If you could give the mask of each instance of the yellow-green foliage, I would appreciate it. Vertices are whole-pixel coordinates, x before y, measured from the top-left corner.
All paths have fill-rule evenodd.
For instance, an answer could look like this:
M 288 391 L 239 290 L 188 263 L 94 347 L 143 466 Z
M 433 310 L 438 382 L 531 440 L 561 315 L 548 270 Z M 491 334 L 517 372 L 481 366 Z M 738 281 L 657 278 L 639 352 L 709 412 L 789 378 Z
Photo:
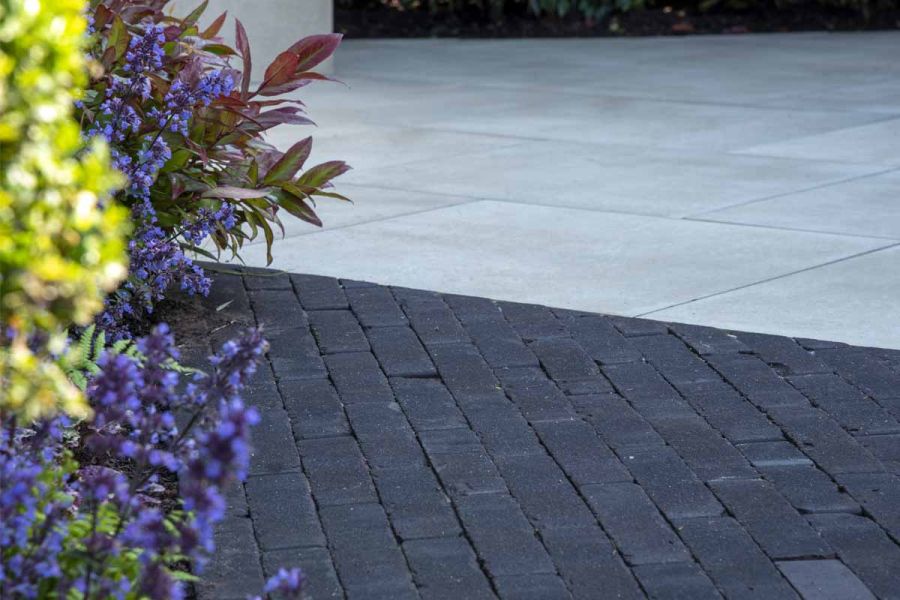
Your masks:
M 126 274 L 125 235 L 127 231 L 127 212 L 107 201 L 111 191 L 122 183 L 121 177 L 110 167 L 107 148 L 99 144 L 83 145 L 79 127 L 72 117 L 73 104 L 87 80 L 83 46 L 86 25 L 83 0 L 0 0 L 0 328 L 0 409 L 29 419 L 61 409 L 78 414 L 84 410 L 79 391 L 67 381 L 61 369 L 47 359 L 48 353 L 58 350 L 62 334 L 69 325 L 86 325 L 102 306 L 104 294 L 114 288 Z M 24 343 L 35 335 L 46 335 L 50 342 L 36 355 Z

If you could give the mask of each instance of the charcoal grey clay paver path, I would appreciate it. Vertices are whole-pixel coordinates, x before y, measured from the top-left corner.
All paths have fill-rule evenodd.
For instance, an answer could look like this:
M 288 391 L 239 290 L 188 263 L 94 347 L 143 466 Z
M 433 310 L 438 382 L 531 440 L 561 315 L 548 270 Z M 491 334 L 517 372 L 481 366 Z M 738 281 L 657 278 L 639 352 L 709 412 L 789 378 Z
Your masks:
M 272 347 L 247 396 L 262 412 L 248 481 L 230 492 L 229 514 L 218 530 L 218 553 L 205 572 L 200 598 L 241 599 L 284 564 L 304 568 L 310 598 L 387 599 L 628 599 L 632 598 L 827 599 L 900 598 L 900 352 L 601 315 L 311 276 L 263 272 L 219 276 L 208 304 L 232 324 L 209 333 L 213 345 L 243 325 L 264 324 Z

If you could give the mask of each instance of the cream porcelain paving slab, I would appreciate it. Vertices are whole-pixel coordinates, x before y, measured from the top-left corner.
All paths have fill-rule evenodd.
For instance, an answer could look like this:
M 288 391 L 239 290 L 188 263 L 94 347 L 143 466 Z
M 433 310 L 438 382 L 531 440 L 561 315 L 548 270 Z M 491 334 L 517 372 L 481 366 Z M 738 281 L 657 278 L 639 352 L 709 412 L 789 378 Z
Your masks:
M 810 108 L 815 110 L 856 111 L 876 113 L 895 116 L 900 115 L 900 77 L 892 75 L 880 80 L 872 80 L 863 85 L 844 85 L 824 86 L 817 91 L 790 95 L 764 103 L 774 107 Z
M 377 172 L 378 168 L 428 159 L 438 164 L 448 157 L 471 154 L 521 144 L 523 140 L 498 136 L 395 127 L 360 125 L 353 127 L 344 127 L 323 136 L 309 127 L 292 125 L 275 128 L 268 136 L 268 142 L 283 150 L 307 136 L 313 135 L 313 149 L 307 164 L 312 165 L 328 160 L 344 160 L 356 170 L 364 170 Z
M 450 156 L 442 160 L 428 160 L 374 170 L 359 170 L 350 174 L 348 181 L 358 184 L 538 204 L 653 215 L 680 216 L 832 183 L 885 170 L 880 167 L 731 155 L 682 150 L 668 150 L 609 145 L 595 145 L 554 142 L 528 142 L 479 154 Z
M 546 92 L 516 93 L 517 102 L 511 102 L 498 93 L 503 99 L 496 104 L 487 104 L 477 111 L 445 117 L 443 111 L 435 110 L 433 120 L 426 126 L 444 130 L 602 144 L 620 144 L 674 148 L 690 148 L 708 151 L 724 151 L 831 131 L 882 120 L 884 116 L 864 113 L 815 111 L 808 108 L 784 109 L 648 100 L 610 96 L 578 96 L 570 94 Z
M 453 82 L 474 86 L 546 89 L 564 93 L 601 94 L 624 93 L 635 97 L 753 105 L 793 94 L 818 92 L 823 86 L 862 85 L 900 72 L 900 66 L 895 59 L 900 43 L 898 32 L 860 34 L 788 34 L 741 36 L 695 36 L 683 38 L 519 40 L 350 40 L 342 50 L 344 59 L 339 61 L 340 75 L 374 77 L 387 81 L 444 83 Z
M 284 238 L 312 234 L 323 231 L 342 228 L 357 224 L 383 220 L 473 201 L 472 199 L 458 196 L 389 190 L 344 184 L 339 187 L 340 192 L 351 199 L 352 203 L 324 198 L 319 200 L 315 209 L 323 224 L 321 228 L 287 215 L 281 217 L 285 229 Z M 249 244 L 263 244 L 265 240 L 260 237 Z M 280 232 L 276 232 L 276 244 L 282 239 Z
M 883 241 L 830 235 L 778 231 L 748 227 L 483 201 L 283 240 L 276 244 L 274 267 L 400 285 L 619 314 L 635 315 L 882 247 Z M 265 251 L 258 245 L 246 249 L 248 264 L 264 265 Z
M 900 240 L 900 169 L 882 174 L 864 177 L 811 190 L 698 214 L 692 218 L 703 220 L 748 224 L 762 226 L 875 237 Z
M 856 163 L 875 164 L 889 166 L 900 166 L 900 118 L 896 118 L 816 135 L 806 136 L 769 144 L 759 145 L 739 150 L 740 154 Z
M 777 332 L 783 335 L 818 338 L 876 347 L 900 348 L 900 305 L 897 301 L 897 291 L 900 287 L 900 247 L 895 247 L 678 306 L 650 313 L 648 318 L 762 332 Z

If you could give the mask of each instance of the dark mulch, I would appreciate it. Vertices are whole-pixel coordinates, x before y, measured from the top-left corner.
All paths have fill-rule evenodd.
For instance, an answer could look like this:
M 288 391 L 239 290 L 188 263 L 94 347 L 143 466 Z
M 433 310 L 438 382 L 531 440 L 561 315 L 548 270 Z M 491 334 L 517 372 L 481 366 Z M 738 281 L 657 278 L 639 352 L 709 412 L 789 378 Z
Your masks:
M 697 13 L 677 10 L 649 9 L 610 16 L 597 22 L 588 22 L 574 15 L 568 18 L 536 17 L 527 13 L 507 15 L 501 22 L 494 22 L 475 11 L 444 12 L 433 15 L 426 10 L 399 11 L 378 5 L 370 8 L 335 8 L 335 31 L 343 33 L 347 38 L 401 38 L 446 37 L 481 38 L 658 36 L 700 34 L 823 31 L 891 30 L 900 29 L 900 10 L 880 10 L 866 19 L 857 12 L 809 6 L 792 10 Z
M 898 597 L 900 572 L 900 352 L 555 309 L 310 276 L 259 272 L 245 276 L 219 276 L 210 299 L 169 314 L 178 329 L 186 327 L 205 345 L 217 343 L 249 323 L 263 324 L 272 343 L 267 361 L 250 388 L 249 399 L 262 412 L 248 482 L 231 492 L 227 519 L 218 530 L 218 554 L 205 574 L 200 596 L 220 600 L 252 594 L 281 565 L 300 564 L 306 571 L 312 598 L 766 598 L 835 598 Z

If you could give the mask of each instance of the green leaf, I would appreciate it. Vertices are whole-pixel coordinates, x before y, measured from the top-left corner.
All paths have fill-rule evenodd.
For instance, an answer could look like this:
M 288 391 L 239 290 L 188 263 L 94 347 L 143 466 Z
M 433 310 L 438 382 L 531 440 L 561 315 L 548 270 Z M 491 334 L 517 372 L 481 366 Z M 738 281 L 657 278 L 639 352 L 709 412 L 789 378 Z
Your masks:
M 190 582 L 198 582 L 202 580 L 195 575 L 184 571 L 173 570 L 169 572 L 171 578 L 177 581 Z
M 223 44 L 206 44 L 201 48 L 205 51 L 218 56 L 231 56 L 237 54 L 235 50 L 228 46 Z
M 294 195 L 285 190 L 277 194 L 278 204 L 294 216 L 308 223 L 321 227 L 322 222 L 311 208 L 306 204 L 302 198 Z
M 205 0 L 186 17 L 183 22 L 186 28 L 196 24 L 200 17 L 206 9 L 208 4 L 208 0 Z
M 351 169 L 344 161 L 329 161 L 312 167 L 297 179 L 297 184 L 319 188 L 336 177 Z
M 325 197 L 339 200 L 347 202 L 353 203 L 353 200 L 341 194 L 333 192 L 327 192 L 319 190 L 315 190 L 311 195 Z
M 179 148 L 173 152 L 171 157 L 165 164 L 161 170 L 162 173 L 170 172 L 179 170 L 185 167 L 193 154 L 188 148 Z
M 114 48 L 114 54 L 116 62 L 123 57 L 128 47 L 130 37 L 124 22 L 119 15 L 115 15 L 111 27 L 109 35 L 108 47 Z

